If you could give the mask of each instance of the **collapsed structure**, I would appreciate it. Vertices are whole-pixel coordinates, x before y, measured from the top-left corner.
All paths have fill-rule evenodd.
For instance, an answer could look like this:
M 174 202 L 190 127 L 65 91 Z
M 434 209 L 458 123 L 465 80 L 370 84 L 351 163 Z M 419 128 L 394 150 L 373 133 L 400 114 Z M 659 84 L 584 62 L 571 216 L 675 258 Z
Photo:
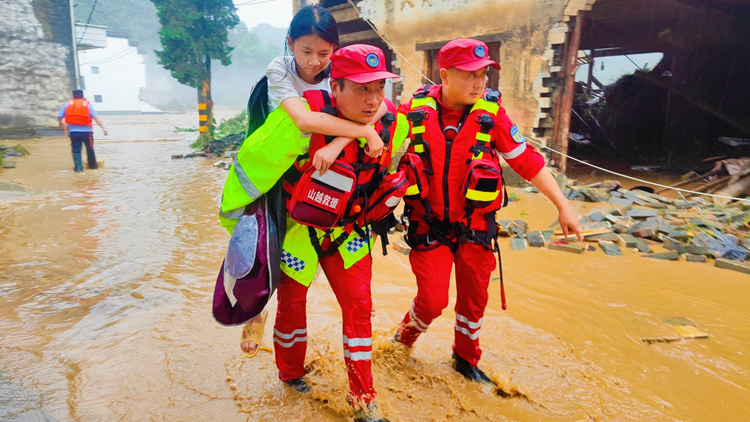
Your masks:
M 403 82 L 394 86 L 393 97 L 408 96 L 421 84 L 430 81 L 440 83 L 436 59 L 437 51 L 450 40 L 461 37 L 481 39 L 489 45 L 491 57 L 499 61 L 503 68 L 500 74 L 490 72 L 488 87 L 502 91 L 504 105 L 523 133 L 540 139 L 544 145 L 567 154 L 571 126 L 580 125 L 585 118 L 573 112 L 575 93 L 604 91 L 591 74 L 586 82 L 576 84 L 575 75 L 580 65 L 593 64 L 603 57 L 654 52 L 664 53 L 663 61 L 650 71 L 644 69 L 632 76 L 651 93 L 639 100 L 648 104 L 647 122 L 639 112 L 638 99 L 617 105 L 621 111 L 601 132 L 591 134 L 615 146 L 622 158 L 632 159 L 634 149 L 640 158 L 671 160 L 680 156 L 693 156 L 718 152 L 720 156 L 726 150 L 719 137 L 750 138 L 750 84 L 743 81 L 742 72 L 750 66 L 750 5 L 739 0 L 360 0 L 321 0 L 339 22 L 342 44 L 371 43 L 386 51 L 389 70 L 402 74 Z M 564 156 L 549 155 L 549 163 L 564 171 L 568 165 Z M 312 0 L 294 0 L 296 9 L 316 1 Z M 641 129 L 618 137 L 623 126 Z

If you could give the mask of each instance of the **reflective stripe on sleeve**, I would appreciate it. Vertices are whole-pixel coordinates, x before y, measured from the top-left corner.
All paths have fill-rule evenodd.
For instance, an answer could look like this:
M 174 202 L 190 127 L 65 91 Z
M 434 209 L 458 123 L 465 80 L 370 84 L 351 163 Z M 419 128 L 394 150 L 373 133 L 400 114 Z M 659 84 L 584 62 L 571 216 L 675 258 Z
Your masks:
M 508 160 L 516 158 L 523 154 L 526 149 L 526 143 L 524 143 L 519 145 L 511 151 L 507 153 L 500 153 L 503 157 L 504 159 Z
M 235 174 L 236 174 L 240 184 L 250 199 L 254 201 L 261 197 L 263 194 L 249 179 L 246 173 L 241 165 L 237 159 L 235 159 L 233 166 Z

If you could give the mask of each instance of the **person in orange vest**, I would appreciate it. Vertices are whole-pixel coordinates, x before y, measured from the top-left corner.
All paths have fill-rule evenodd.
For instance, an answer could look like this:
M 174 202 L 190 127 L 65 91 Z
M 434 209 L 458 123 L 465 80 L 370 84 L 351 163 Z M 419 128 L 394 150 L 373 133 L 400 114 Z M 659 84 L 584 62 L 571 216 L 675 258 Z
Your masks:
M 83 167 L 81 153 L 82 145 L 86 145 L 87 159 L 89 168 L 94 169 L 98 168 L 93 145 L 93 127 L 92 120 L 96 122 L 102 129 L 106 137 L 108 133 L 98 117 L 90 102 L 85 99 L 82 90 L 77 89 L 73 91 L 73 99 L 69 101 L 63 106 L 58 115 L 59 127 L 65 130 L 66 136 L 70 136 L 74 163 L 74 172 L 83 172 Z
M 550 171 L 545 168 L 544 158 L 530 145 L 502 108 L 500 92 L 485 89 L 487 70 L 490 66 L 499 69 L 499 63 L 489 59 L 487 45 L 479 40 L 459 39 L 447 43 L 439 52 L 437 57 L 442 84 L 423 86 L 398 111 L 410 121 L 411 143 L 398 168 L 411 169 L 410 186 L 406 191 L 404 216 L 409 220 L 407 241 L 412 248 L 409 259 L 418 287 L 417 294 L 396 332 L 394 341 L 410 348 L 449 304 L 449 289 L 452 269 L 455 265 L 456 295 L 453 355 L 453 368 L 469 380 L 487 383 L 493 382 L 477 365 L 483 352 L 478 343 L 487 301 L 491 274 L 498 262 L 496 213 L 507 201 L 499 160 L 501 156 L 510 167 L 535 186 L 554 203 L 559 212 L 558 220 L 564 234 L 573 233 L 582 240 L 577 216 L 560 190 Z

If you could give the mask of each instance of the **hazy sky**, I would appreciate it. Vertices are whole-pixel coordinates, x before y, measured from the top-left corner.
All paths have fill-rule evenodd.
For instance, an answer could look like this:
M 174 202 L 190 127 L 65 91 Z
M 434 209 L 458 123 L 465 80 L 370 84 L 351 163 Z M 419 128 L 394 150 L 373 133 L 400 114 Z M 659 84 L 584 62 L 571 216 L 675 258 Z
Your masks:
M 262 23 L 266 23 L 279 28 L 286 28 L 289 24 L 293 16 L 293 0 L 233 0 L 238 10 L 238 15 L 248 28 L 252 28 L 257 25 Z

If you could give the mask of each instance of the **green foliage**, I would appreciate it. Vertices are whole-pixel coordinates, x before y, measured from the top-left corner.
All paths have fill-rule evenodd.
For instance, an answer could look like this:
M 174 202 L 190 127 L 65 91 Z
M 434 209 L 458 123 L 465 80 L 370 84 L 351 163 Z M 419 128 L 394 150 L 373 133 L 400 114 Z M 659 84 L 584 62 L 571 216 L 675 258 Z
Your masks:
M 175 133 L 188 132 L 196 132 L 200 131 L 198 129 L 190 128 L 184 128 L 176 127 L 174 131 Z
M 206 144 L 214 140 L 213 136 L 206 132 L 202 133 L 201 133 L 197 140 L 189 146 L 192 148 L 203 151 L 205 148 Z
M 228 119 L 222 119 L 219 125 L 216 130 L 217 137 L 223 137 L 233 133 L 245 132 L 248 120 L 247 110 L 243 110 L 240 114 L 232 118 Z
M 240 22 L 236 9 L 231 0 L 151 0 L 157 9 L 161 27 L 159 34 L 163 49 L 156 52 L 160 64 L 170 71 L 179 82 L 188 86 L 197 87 L 205 80 L 210 78 L 210 59 L 217 60 L 225 67 L 231 63 L 230 54 L 232 50 L 228 45 L 228 32 Z

